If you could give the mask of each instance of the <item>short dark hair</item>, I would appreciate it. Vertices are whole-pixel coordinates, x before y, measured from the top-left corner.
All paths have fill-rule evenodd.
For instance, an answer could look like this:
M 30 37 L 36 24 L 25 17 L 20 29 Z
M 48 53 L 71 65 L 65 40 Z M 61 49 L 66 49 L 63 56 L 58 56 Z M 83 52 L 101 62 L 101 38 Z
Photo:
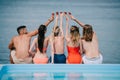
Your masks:
M 20 33 L 19 31 L 21 30 L 19 29 L 26 28 L 26 26 L 22 25 L 24 26 L 20 26 L 17 28 L 17 32 Z

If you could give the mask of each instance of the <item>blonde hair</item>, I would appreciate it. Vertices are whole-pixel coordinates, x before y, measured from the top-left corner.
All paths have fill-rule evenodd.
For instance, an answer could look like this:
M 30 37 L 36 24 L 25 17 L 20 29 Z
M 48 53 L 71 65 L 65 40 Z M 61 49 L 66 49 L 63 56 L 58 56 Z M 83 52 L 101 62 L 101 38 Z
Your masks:
M 74 44 L 75 44 L 79 41 L 80 37 L 79 28 L 75 26 L 72 26 L 70 30 L 71 38 L 71 39 L 73 43 Z

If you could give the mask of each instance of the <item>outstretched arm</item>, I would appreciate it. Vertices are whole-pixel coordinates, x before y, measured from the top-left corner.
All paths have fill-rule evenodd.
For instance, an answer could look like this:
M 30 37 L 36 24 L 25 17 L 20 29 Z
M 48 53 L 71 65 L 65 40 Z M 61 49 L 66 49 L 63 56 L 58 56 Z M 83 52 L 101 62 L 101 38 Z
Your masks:
M 47 22 L 46 22 L 43 24 L 47 27 L 54 19 L 54 14 L 53 12 L 50 18 L 49 18 Z
M 60 12 L 60 31 L 62 36 L 64 36 L 63 29 L 63 17 L 64 13 Z
M 85 24 L 76 19 L 69 11 L 69 14 L 70 18 L 80 25 L 82 27 L 84 27 Z
M 47 27 L 54 19 L 54 14 L 53 12 L 50 18 L 51 19 L 46 20 L 48 21 L 43 24 Z M 29 36 L 31 37 L 37 35 L 38 34 L 38 30 L 36 30 L 29 32 L 28 35 Z

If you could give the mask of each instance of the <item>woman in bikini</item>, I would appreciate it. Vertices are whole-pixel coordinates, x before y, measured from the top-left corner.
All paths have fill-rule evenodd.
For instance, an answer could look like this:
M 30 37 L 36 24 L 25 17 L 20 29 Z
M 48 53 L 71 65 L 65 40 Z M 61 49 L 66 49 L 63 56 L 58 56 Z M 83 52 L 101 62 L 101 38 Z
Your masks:
M 48 57 L 46 53 L 46 50 L 48 45 L 49 39 L 49 37 L 47 37 L 45 38 L 46 29 L 47 29 L 45 25 L 41 25 L 38 30 L 38 37 L 34 39 L 29 51 L 31 54 L 34 54 L 33 49 L 34 47 L 36 51 L 35 50 L 35 55 L 33 55 L 33 63 L 36 64 L 47 64 L 48 62 Z M 51 18 L 48 20 L 52 22 L 54 19 L 54 14 L 52 14 Z
M 66 34 L 65 39 L 66 37 L 66 43 L 68 52 L 68 56 L 66 62 L 69 64 L 81 64 L 82 62 L 82 55 L 81 57 L 82 51 L 82 45 L 80 36 L 79 29 L 77 26 L 71 26 L 70 30 L 70 34 L 68 31 L 69 25 L 69 19 L 67 15 L 68 14 L 65 14 L 66 18 Z
M 73 17 L 71 13 L 69 13 L 69 15 L 71 18 L 73 20 L 80 25 L 83 29 L 83 36 L 82 40 L 83 48 L 83 52 L 85 53 L 82 58 L 83 59 L 83 63 L 86 64 L 101 64 L 103 60 L 102 54 L 100 53 L 99 48 L 97 36 L 95 32 L 94 30 L 93 32 L 92 26 L 88 24 L 85 24 L 81 22 L 75 18 L 74 19 L 74 15 Z

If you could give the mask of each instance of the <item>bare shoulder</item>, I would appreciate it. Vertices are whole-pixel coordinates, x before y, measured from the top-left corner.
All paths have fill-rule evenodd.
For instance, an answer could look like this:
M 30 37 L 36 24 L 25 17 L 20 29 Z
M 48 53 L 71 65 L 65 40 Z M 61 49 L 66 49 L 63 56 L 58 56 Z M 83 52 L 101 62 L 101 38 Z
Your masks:
M 81 39 L 81 42 L 85 42 L 85 40 L 83 39 Z
M 19 37 L 18 35 L 14 36 L 13 35 L 12 40 L 13 40 Z
M 97 36 L 95 32 L 93 32 L 93 38 L 97 38 Z
M 64 38 L 64 35 L 61 35 L 61 38 Z

